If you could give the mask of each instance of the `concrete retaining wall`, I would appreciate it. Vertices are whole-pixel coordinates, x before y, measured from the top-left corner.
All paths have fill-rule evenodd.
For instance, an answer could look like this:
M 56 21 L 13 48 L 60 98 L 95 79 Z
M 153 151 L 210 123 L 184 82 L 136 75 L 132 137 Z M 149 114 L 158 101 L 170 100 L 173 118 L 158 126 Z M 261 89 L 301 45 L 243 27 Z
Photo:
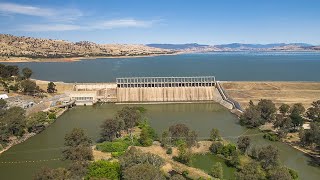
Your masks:
M 117 88 L 117 102 L 171 102 L 176 101 L 174 102 L 189 101 L 211 101 L 216 99 L 215 87 L 164 87 L 160 88 Z

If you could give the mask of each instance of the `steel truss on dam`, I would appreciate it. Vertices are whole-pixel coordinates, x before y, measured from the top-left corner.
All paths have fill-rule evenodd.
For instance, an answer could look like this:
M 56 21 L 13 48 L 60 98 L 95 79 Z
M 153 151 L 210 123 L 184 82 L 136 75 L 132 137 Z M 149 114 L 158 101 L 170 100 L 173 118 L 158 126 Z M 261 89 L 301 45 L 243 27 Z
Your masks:
M 136 88 L 147 87 L 206 87 L 215 86 L 215 77 L 213 76 L 201 76 L 197 77 L 138 77 L 120 78 L 116 78 L 116 83 L 118 88 L 133 88 L 138 87 Z

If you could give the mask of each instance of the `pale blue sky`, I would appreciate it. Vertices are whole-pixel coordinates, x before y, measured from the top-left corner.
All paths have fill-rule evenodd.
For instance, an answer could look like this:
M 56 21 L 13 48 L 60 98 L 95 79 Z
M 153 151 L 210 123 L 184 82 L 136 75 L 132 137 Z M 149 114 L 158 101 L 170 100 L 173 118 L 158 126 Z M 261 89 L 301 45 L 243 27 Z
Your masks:
M 156 0 L 99 0 L 92 1 L 82 0 L 9 0 L 5 1 L 0 0 L 0 33 L 5 33 L 17 35 L 67 40 L 74 41 L 86 40 L 101 43 L 137 43 L 141 44 L 152 43 L 189 43 L 193 42 L 207 44 L 219 44 L 236 42 L 247 43 L 304 42 L 314 44 L 320 44 L 320 0 L 314 0 Z

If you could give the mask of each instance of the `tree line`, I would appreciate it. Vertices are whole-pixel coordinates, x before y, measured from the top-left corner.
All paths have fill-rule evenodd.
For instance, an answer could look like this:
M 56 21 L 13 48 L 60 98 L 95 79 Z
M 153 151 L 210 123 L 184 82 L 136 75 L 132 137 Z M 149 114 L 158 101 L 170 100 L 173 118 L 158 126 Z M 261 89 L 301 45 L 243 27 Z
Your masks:
M 274 103 L 270 100 L 265 99 L 261 99 L 256 105 L 250 100 L 249 105 L 241 116 L 240 119 L 240 124 L 245 126 L 249 128 L 255 128 L 265 124 L 266 123 L 271 123 L 276 131 L 279 137 L 282 138 L 286 137 L 289 132 L 299 132 L 300 142 L 301 146 L 312 146 L 315 148 L 320 146 L 320 100 L 313 102 L 310 107 L 306 110 L 304 106 L 300 103 L 293 104 L 292 106 L 286 105 L 288 104 L 283 104 L 277 109 Z M 310 122 L 310 128 L 305 129 L 302 127 L 305 122 Z
M 51 93 L 52 93 L 56 92 L 55 85 L 53 82 L 48 83 L 48 86 L 46 91 L 41 89 L 37 85 L 35 81 L 31 80 L 30 79 L 33 74 L 33 72 L 30 68 L 26 67 L 20 70 L 18 66 L 14 65 L 8 65 L 0 64 L 0 82 L 6 92 L 9 93 L 10 91 L 17 92 L 21 92 L 28 95 L 38 95 L 42 96 L 42 93 L 46 92 Z

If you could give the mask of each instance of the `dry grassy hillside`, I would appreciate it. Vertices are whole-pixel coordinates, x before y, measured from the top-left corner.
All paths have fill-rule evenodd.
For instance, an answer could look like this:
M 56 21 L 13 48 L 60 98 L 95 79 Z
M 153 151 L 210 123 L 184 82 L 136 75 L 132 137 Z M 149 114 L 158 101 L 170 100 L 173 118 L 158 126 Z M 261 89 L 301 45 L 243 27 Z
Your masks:
M 310 107 L 312 102 L 320 99 L 320 82 L 240 82 L 235 81 L 231 82 L 223 82 L 222 85 L 229 95 L 236 100 L 243 106 L 245 107 L 248 105 L 249 99 L 256 103 L 261 99 L 270 99 L 278 105 L 285 103 L 291 105 L 295 103 L 302 103 L 306 107 Z
M 75 43 L 70 42 L 61 40 L 42 39 L 27 37 L 21 37 L 10 35 L 0 34 L 0 55 L 2 58 L 9 57 L 17 57 L 40 58 L 57 58 L 76 57 L 80 57 L 113 56 L 137 56 L 142 55 L 165 54 L 169 54 L 174 52 L 170 50 L 166 50 L 158 48 L 154 48 L 143 45 L 130 45 L 110 44 L 104 45 L 96 44 L 91 42 L 83 41 Z

